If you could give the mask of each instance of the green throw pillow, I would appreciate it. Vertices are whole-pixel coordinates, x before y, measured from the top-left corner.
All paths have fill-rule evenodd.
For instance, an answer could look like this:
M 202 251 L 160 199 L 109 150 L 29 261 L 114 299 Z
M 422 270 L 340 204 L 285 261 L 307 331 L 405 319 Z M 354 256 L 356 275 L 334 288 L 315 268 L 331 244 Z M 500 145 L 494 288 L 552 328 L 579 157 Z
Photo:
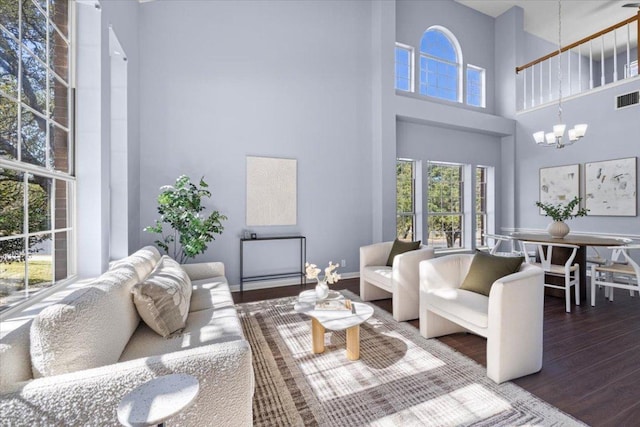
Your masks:
M 506 257 L 496 256 L 479 251 L 477 251 L 472 261 L 469 271 L 460 288 L 488 296 L 492 285 L 495 281 L 503 277 L 518 271 L 525 257 Z
M 419 249 L 421 245 L 421 241 L 411 242 L 402 241 L 395 239 L 388 258 L 386 265 L 392 267 L 395 256 L 406 252 L 414 250 Z

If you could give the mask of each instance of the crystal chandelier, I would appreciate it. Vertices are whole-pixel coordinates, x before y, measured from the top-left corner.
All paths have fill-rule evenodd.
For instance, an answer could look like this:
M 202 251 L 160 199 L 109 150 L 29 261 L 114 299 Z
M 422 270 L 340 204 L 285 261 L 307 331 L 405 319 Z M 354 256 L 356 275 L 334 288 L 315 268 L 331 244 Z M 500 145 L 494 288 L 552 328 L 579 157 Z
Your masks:
M 565 138 L 566 125 L 562 121 L 562 75 L 561 60 L 562 56 L 561 32 L 562 28 L 561 15 L 561 0 L 558 0 L 558 88 L 559 92 L 558 103 L 558 124 L 554 125 L 552 132 L 539 131 L 532 134 L 536 144 L 546 147 L 562 148 L 575 142 L 580 139 L 585 135 L 588 124 L 578 124 L 568 130 L 568 142 Z

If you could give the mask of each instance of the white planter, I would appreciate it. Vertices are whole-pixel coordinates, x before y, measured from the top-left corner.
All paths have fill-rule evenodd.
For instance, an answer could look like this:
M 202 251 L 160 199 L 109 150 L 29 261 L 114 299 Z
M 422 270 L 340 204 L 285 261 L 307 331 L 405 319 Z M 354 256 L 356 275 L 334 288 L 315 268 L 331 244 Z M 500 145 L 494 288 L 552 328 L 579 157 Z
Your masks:
M 570 232 L 570 228 L 567 224 L 561 221 L 554 221 L 548 225 L 547 230 L 551 237 L 556 238 L 563 238 Z

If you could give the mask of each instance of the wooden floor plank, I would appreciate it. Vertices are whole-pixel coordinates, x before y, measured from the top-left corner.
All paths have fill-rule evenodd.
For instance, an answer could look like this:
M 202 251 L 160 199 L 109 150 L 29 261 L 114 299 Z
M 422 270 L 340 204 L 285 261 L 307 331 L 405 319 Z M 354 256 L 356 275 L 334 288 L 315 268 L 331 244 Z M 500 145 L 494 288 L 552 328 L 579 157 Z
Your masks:
M 590 425 L 605 426 L 640 425 L 640 347 L 640 296 L 630 297 L 628 292 L 617 291 L 613 302 L 605 301 L 602 289 L 597 291 L 595 307 L 590 306 L 589 299 L 578 306 L 572 305 L 572 313 L 565 313 L 564 298 L 545 297 L 543 368 L 541 372 L 518 379 L 513 382 L 544 400 Z M 486 367 L 486 340 L 472 334 L 453 334 L 438 339 Z M 233 294 L 235 302 L 247 302 L 295 295 L 314 286 L 310 284 L 265 289 Z M 333 289 L 347 289 L 359 295 L 359 279 L 343 279 Z M 371 302 L 377 306 L 390 312 L 392 308 L 391 299 Z M 419 320 L 406 322 L 419 329 Z

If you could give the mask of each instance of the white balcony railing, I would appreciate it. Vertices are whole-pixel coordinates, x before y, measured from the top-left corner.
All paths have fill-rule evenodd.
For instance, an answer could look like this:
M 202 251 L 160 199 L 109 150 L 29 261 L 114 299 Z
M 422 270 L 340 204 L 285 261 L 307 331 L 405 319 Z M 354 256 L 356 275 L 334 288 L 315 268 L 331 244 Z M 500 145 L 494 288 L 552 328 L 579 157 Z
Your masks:
M 637 15 L 548 54 L 515 69 L 520 76 L 518 85 L 521 95 L 522 104 L 517 106 L 519 111 L 526 110 L 553 102 L 559 97 L 558 82 L 562 81 L 562 93 L 564 97 L 590 91 L 596 88 L 638 75 L 638 36 L 640 24 L 640 10 Z M 561 66 L 561 80 L 558 71 L 558 60 Z

